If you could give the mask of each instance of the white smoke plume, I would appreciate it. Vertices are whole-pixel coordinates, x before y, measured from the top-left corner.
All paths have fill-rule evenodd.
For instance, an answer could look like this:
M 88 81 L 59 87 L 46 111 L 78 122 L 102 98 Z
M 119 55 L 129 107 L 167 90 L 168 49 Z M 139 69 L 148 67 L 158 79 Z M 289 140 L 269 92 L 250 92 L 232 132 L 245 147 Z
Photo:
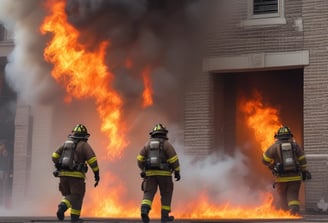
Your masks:
M 12 1 L 2 0 L 0 3 L 0 20 L 9 31 L 10 32 L 14 33 L 14 42 L 15 46 L 13 51 L 8 58 L 8 63 L 6 67 L 6 78 L 7 82 L 16 92 L 21 100 L 29 104 L 48 100 L 55 87 L 54 83 L 50 75 L 50 67 L 43 59 L 43 49 L 45 45 L 45 39 L 40 35 L 39 28 L 40 24 L 44 16 L 42 8 L 42 1 L 38 0 L 26 1 Z

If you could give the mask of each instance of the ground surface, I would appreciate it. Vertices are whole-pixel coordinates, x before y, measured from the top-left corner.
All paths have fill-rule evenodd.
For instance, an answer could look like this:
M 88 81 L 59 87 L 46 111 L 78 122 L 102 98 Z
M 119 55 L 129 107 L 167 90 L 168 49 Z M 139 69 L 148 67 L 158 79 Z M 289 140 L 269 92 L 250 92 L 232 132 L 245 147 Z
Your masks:
M 177 219 L 172 223 L 257 223 L 261 222 L 266 223 L 315 223 L 324 222 L 328 223 L 328 214 L 326 215 L 307 215 L 300 219 L 263 219 L 249 220 L 251 219 L 246 220 L 236 219 L 232 220 L 228 219 L 212 220 L 203 220 L 181 219 Z M 32 217 L 0 217 L 0 223 L 27 223 L 31 222 L 46 223 L 55 223 L 63 222 L 61 223 L 70 222 L 69 217 L 64 221 L 59 221 L 54 217 L 36 217 L 30 216 Z M 121 218 L 123 219 L 105 218 L 84 218 L 84 223 L 141 223 L 140 219 L 127 219 Z M 160 223 L 159 219 L 155 219 L 149 223 Z

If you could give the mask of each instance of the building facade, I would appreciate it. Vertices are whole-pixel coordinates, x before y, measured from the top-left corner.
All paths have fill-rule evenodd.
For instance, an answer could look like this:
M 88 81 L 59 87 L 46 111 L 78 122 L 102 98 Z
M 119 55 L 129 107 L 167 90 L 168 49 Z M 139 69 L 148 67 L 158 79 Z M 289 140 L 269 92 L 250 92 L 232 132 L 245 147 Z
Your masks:
M 328 78 L 327 74 L 328 70 L 327 62 L 328 58 L 327 41 L 328 24 L 326 20 L 328 16 L 328 5 L 326 0 L 277 0 L 273 1 L 257 0 L 225 0 L 217 2 L 217 6 L 212 8 L 206 33 L 206 52 L 203 58 L 203 73 L 194 77 L 194 83 L 186 93 L 185 110 L 185 153 L 205 156 L 216 150 L 223 150 L 228 153 L 237 147 L 239 122 L 237 117 L 238 113 L 237 105 L 240 96 L 250 95 L 253 88 L 259 90 L 266 101 L 279 106 L 281 113 L 281 118 L 293 131 L 297 141 L 304 147 L 308 162 L 308 167 L 314 178 L 304 184 L 304 207 L 306 211 L 327 211 L 323 204 L 327 204 L 328 198 L 328 173 L 327 169 L 328 161 L 327 143 L 328 137 L 328 96 Z

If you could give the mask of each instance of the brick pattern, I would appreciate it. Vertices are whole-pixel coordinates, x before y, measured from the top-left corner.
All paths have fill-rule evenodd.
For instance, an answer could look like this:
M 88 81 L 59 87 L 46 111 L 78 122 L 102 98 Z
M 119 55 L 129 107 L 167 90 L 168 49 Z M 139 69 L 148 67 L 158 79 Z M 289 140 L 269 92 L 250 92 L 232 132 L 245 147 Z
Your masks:
M 305 207 L 307 211 L 320 211 L 317 204 L 323 196 L 328 202 L 327 148 L 328 144 L 328 86 L 328 37 L 328 7 L 327 0 L 285 0 L 285 14 L 286 24 L 263 27 L 256 26 L 252 27 L 241 26 L 241 22 L 247 19 L 247 0 L 223 0 L 217 2 L 210 13 L 207 32 L 206 49 L 206 57 L 234 56 L 242 54 L 280 52 L 304 50 L 310 50 L 310 65 L 304 68 L 304 146 L 308 159 L 308 165 L 314 179 L 305 183 Z M 185 139 L 186 153 L 206 155 L 211 152 L 211 147 L 213 140 L 211 132 L 212 114 L 211 99 L 212 87 L 210 75 L 202 74 L 192 91 L 186 94 L 185 127 Z
M 229 4 L 226 0 L 220 2 L 227 7 L 223 7 L 219 4 L 215 7 L 220 7 L 224 10 L 230 12 L 230 16 L 227 15 L 224 22 L 220 19 L 213 19 L 212 25 L 208 27 L 207 52 L 208 56 L 234 55 L 250 53 L 267 52 L 277 52 L 303 50 L 303 33 L 296 25 L 298 19 L 302 17 L 302 0 L 285 1 L 285 12 L 286 24 L 282 25 L 275 25 L 266 27 L 252 26 L 241 26 L 242 21 L 247 20 L 248 1 L 242 0 L 228 0 Z M 225 14 L 224 12 L 218 11 L 214 11 L 215 15 Z
M 328 120 L 327 116 L 328 96 L 328 80 L 327 75 L 328 69 L 327 65 L 328 57 L 328 41 L 327 37 L 328 31 L 328 6 L 327 1 L 323 0 L 318 1 L 303 1 L 304 35 L 304 47 L 310 49 L 310 66 L 304 68 L 304 141 L 307 152 L 318 154 L 323 153 L 327 153 L 328 139 Z
M 303 2 L 304 40 L 304 49 L 310 49 L 310 66 L 305 67 L 304 72 L 304 146 L 308 155 L 309 168 L 314 178 L 306 184 L 305 190 L 306 204 L 306 209 L 310 211 L 317 211 L 322 212 L 324 209 L 317 208 L 321 199 L 323 202 L 323 207 L 328 200 L 328 175 L 327 171 L 328 157 L 327 159 L 328 152 L 327 148 L 328 144 L 328 120 L 327 116 L 328 96 L 328 79 L 327 75 L 328 69 L 327 65 L 328 57 L 328 49 L 327 51 L 328 41 L 327 37 L 328 29 L 328 5 L 326 0 L 308 0 Z M 326 214 L 328 210 L 325 210 Z
M 184 141 L 185 149 L 184 153 L 202 156 L 208 155 L 211 151 L 213 144 L 213 134 L 214 129 L 213 124 L 213 105 L 212 100 L 213 82 L 210 74 L 204 73 L 196 77 L 192 81 L 189 92 L 187 91 L 185 102 L 185 139 Z
M 31 159 L 31 155 L 30 134 L 31 130 L 30 125 L 30 108 L 27 106 L 20 106 L 18 105 L 16 109 L 15 128 L 14 156 L 13 171 L 13 193 L 12 191 L 13 196 L 12 198 L 13 202 L 18 202 L 25 197 L 30 175 Z
M 305 209 L 309 212 L 326 212 L 327 214 L 328 208 L 328 192 L 327 188 L 328 182 L 328 170 L 327 172 L 328 164 L 328 154 L 323 155 L 323 154 L 318 155 L 316 154 L 312 154 L 307 156 L 308 163 L 310 171 L 312 175 L 312 179 L 304 182 L 304 188 L 306 192 L 305 196 L 306 200 L 305 205 Z

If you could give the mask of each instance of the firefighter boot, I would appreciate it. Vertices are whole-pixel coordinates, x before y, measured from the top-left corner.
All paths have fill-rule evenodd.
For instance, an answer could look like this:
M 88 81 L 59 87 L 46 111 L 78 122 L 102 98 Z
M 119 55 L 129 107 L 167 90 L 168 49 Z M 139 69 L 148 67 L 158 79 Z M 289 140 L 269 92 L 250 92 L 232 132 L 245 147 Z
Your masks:
M 84 222 L 83 219 L 81 219 L 79 215 L 73 214 L 71 214 L 71 222 L 79 223 Z
M 174 216 L 169 216 L 169 211 L 165 210 L 162 210 L 161 213 L 161 223 L 166 223 L 174 220 Z
M 295 205 L 293 205 L 289 207 L 290 209 L 289 210 L 291 214 L 292 215 L 296 216 L 299 215 L 299 206 Z
M 149 223 L 149 215 L 148 215 L 150 210 L 150 206 L 148 205 L 143 204 L 141 207 L 141 216 L 143 223 Z
M 56 214 L 59 221 L 63 221 L 65 217 L 65 216 L 64 214 L 67 209 L 68 209 L 65 203 L 61 202 L 58 206 L 58 209 Z

